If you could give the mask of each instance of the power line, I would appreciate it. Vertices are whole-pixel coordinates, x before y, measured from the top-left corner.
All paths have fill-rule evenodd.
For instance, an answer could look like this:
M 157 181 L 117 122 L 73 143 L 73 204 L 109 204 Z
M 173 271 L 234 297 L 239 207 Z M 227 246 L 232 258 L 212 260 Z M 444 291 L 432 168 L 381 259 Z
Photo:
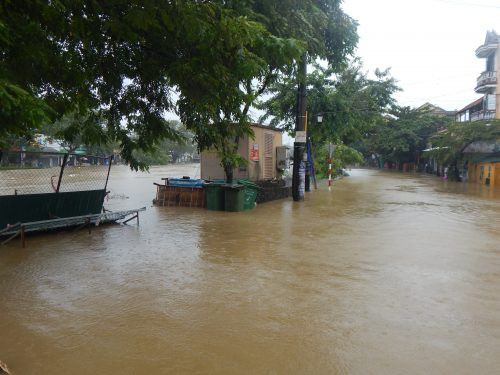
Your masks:
M 406 99 L 408 100 L 417 101 L 422 100 L 426 100 L 437 99 L 453 95 L 460 94 L 473 91 L 471 89 L 467 89 L 465 90 L 457 91 L 453 92 L 445 93 L 437 95 L 427 96 L 422 98 L 414 97 L 410 97 Z M 449 99 L 452 100 L 456 100 L 454 99 Z
M 433 0 L 431 1 L 438 2 L 452 4 L 457 5 L 474 7 L 481 8 L 485 8 L 500 9 L 500 6 L 496 5 L 488 4 L 479 4 L 466 2 L 454 0 Z

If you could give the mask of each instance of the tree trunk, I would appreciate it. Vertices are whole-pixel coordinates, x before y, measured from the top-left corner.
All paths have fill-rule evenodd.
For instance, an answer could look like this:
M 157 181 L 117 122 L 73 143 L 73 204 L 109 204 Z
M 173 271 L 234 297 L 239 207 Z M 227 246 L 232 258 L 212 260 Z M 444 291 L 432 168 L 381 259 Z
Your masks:
M 233 166 L 230 164 L 225 163 L 224 166 L 224 170 L 226 178 L 226 183 L 231 184 L 233 183 Z
M 459 171 L 458 164 L 457 160 L 455 160 L 452 166 L 453 168 L 454 177 L 455 181 L 461 182 L 460 172 Z

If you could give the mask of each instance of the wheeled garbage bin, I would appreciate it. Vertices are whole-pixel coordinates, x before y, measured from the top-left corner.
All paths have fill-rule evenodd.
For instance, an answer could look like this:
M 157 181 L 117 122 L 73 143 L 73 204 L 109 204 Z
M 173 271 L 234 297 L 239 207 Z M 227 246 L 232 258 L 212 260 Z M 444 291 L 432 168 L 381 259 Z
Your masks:
M 243 211 L 244 209 L 245 186 L 241 184 L 224 184 L 222 187 L 224 192 L 225 198 L 224 197 L 225 207 L 225 211 L 236 212 Z
M 263 189 L 254 183 L 247 180 L 240 179 L 236 182 L 245 186 L 244 197 L 244 209 L 246 210 L 250 210 L 254 208 L 255 207 L 255 203 L 258 193 L 258 192 Z
M 213 183 L 207 183 L 204 185 L 206 193 L 206 207 L 208 210 L 219 211 L 225 211 L 225 192 L 223 188 L 224 184 L 212 182 Z

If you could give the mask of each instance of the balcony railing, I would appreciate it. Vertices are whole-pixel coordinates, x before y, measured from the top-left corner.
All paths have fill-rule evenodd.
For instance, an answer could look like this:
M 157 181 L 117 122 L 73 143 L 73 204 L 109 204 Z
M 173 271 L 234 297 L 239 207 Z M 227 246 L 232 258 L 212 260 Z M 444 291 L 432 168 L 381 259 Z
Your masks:
M 481 120 L 494 119 L 495 117 L 496 111 L 486 110 L 487 111 L 481 110 L 483 111 L 474 112 L 470 114 L 470 121 L 476 121 Z
M 477 85 L 475 90 L 477 91 L 481 91 L 481 87 L 482 88 L 487 85 L 493 85 L 497 84 L 497 72 L 495 71 L 484 71 L 477 79 Z

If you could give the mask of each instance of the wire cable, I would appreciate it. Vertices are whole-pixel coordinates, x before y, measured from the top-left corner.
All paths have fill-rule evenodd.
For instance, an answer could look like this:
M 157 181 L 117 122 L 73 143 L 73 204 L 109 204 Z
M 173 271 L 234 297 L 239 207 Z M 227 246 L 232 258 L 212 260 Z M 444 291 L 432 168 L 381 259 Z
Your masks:
M 437 2 L 446 3 L 455 5 L 468 6 L 472 7 L 483 8 L 500 9 L 500 6 L 496 5 L 488 4 L 478 4 L 460 1 L 454 0 L 433 0 L 431 1 Z

